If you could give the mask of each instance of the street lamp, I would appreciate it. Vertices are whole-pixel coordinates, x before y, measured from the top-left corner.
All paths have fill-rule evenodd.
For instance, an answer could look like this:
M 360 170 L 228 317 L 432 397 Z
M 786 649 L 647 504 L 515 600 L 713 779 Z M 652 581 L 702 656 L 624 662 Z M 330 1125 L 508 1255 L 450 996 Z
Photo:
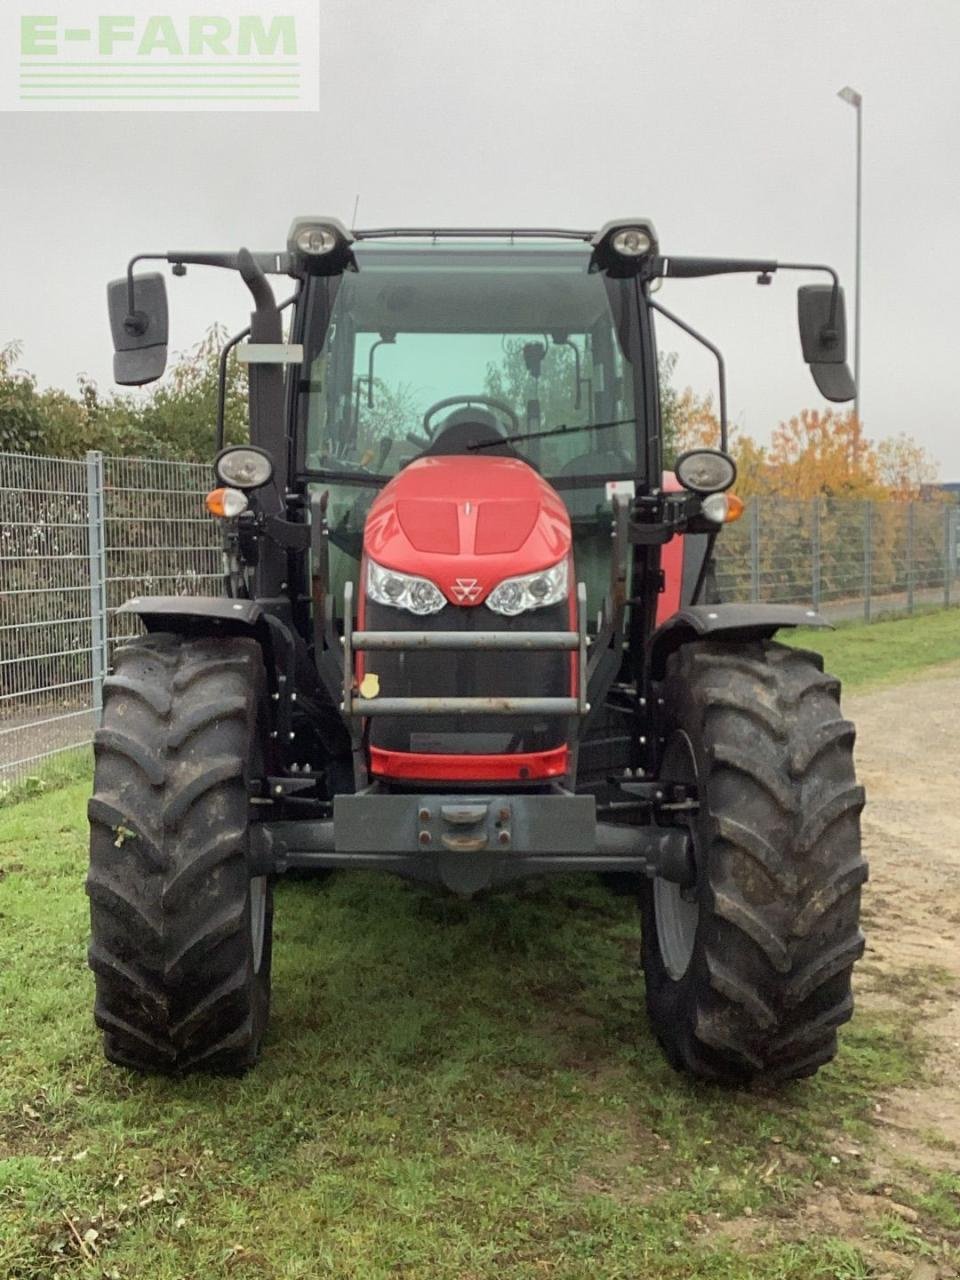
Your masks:
M 856 222 L 855 305 L 855 329 L 854 375 L 856 390 L 854 409 L 859 424 L 860 418 L 861 335 L 861 249 L 862 201 L 862 95 L 850 86 L 846 86 L 838 91 L 838 97 L 856 110 Z

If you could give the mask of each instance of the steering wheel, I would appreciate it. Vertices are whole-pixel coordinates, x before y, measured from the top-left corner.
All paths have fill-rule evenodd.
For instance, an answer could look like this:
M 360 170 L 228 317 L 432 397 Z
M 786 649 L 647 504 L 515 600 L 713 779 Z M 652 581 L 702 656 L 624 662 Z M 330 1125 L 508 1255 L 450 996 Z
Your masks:
M 460 395 L 439 400 L 430 407 L 423 416 L 422 427 L 427 440 L 432 442 L 435 432 L 430 426 L 430 419 L 441 410 L 462 404 L 468 407 L 475 404 L 499 411 L 509 419 L 511 434 L 516 435 L 519 431 L 519 421 L 518 416 L 512 407 L 502 399 L 483 395 L 464 396 Z

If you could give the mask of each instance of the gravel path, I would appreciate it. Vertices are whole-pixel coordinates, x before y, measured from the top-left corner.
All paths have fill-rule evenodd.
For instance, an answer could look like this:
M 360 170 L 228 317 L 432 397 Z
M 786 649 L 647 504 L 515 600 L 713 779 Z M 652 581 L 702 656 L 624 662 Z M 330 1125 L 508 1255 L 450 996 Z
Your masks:
M 872 875 L 865 894 L 865 931 L 869 940 L 860 983 L 864 1005 L 880 1003 L 891 982 L 913 973 L 942 971 L 942 978 L 926 985 L 941 998 L 933 1001 L 926 1017 L 922 995 L 915 1010 L 936 1042 L 937 1083 L 922 1088 L 900 1091 L 882 1111 L 891 1145 L 907 1156 L 912 1151 L 930 1167 L 944 1166 L 945 1154 L 927 1141 L 934 1130 L 960 1147 L 960 1078 L 955 1067 L 960 1056 L 960 666 L 959 662 L 908 682 L 845 698 L 845 714 L 858 725 L 858 769 L 867 794 L 863 833 Z M 957 1153 L 947 1153 L 946 1164 L 956 1163 Z

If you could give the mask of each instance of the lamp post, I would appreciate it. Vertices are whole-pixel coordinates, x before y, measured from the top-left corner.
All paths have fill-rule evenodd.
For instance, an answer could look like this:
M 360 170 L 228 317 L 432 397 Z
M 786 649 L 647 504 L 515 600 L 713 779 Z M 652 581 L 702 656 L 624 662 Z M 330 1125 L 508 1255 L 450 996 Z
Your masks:
M 838 91 L 838 97 L 856 110 L 856 237 L 855 260 L 855 326 L 854 377 L 856 389 L 854 409 L 859 424 L 860 420 L 861 333 L 861 250 L 862 202 L 862 95 L 850 86 L 846 86 Z

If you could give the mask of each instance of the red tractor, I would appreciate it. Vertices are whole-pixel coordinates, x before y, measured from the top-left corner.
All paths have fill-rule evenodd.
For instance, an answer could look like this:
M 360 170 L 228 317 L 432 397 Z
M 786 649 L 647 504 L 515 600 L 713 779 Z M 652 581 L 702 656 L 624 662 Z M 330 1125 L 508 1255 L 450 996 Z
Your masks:
M 807 1076 L 835 1054 L 837 1027 L 851 1016 L 850 972 L 864 945 L 858 924 L 862 858 L 851 724 L 840 716 L 838 685 L 816 655 L 775 641 L 779 628 L 826 625 L 813 610 L 769 604 L 718 604 L 710 587 L 714 541 L 741 509 L 727 445 L 723 362 L 716 348 L 655 300 L 652 285 L 664 278 L 796 270 L 830 277 L 798 290 L 802 351 L 824 396 L 845 401 L 855 392 L 846 364 L 843 297 L 834 271 L 810 264 L 664 256 L 648 220 L 624 219 L 595 232 L 544 230 L 346 230 L 333 219 L 297 219 L 284 253 L 158 253 L 181 276 L 190 264 L 236 270 L 255 298 L 250 327 L 229 344 L 250 367 L 250 444 L 219 449 L 208 507 L 223 522 L 224 594 L 216 598 L 157 597 L 129 601 L 147 635 L 117 650 L 97 738 L 89 881 L 97 1018 L 109 1059 L 143 1071 L 244 1070 L 258 1059 L 269 1007 L 273 879 L 291 869 L 377 868 L 467 895 L 535 874 L 610 873 L 634 889 L 642 911 L 644 968 L 650 1021 L 671 1062 L 710 1080 Z M 718 358 L 721 420 L 719 447 L 685 453 L 665 479 L 655 320 L 675 321 Z M 133 271 L 109 287 L 117 381 L 140 386 L 163 374 L 168 343 L 164 276 Z M 268 276 L 292 278 L 293 295 L 278 306 Z

